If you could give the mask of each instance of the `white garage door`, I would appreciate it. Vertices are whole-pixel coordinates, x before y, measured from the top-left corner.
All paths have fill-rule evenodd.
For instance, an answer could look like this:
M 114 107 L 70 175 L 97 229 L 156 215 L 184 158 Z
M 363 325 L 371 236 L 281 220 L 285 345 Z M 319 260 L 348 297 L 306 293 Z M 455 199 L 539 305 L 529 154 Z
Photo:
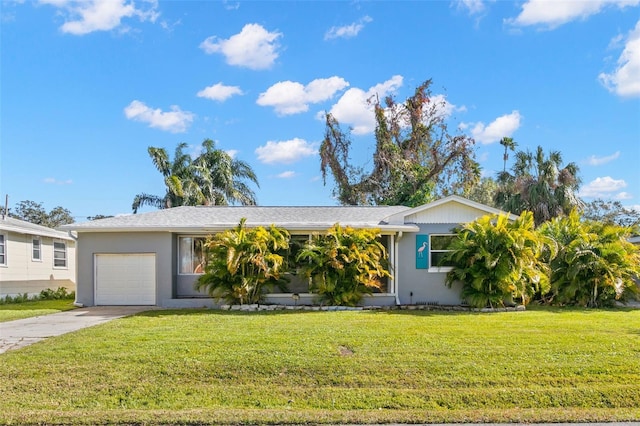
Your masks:
M 95 305 L 156 305 L 156 267 L 155 254 L 139 254 L 95 254 Z

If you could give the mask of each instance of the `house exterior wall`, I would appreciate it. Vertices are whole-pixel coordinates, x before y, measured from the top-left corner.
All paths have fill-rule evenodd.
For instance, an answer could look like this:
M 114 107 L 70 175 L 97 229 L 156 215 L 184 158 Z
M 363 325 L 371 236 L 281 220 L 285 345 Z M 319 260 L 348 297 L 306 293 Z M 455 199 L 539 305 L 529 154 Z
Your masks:
M 398 299 L 401 304 L 427 304 L 450 305 L 459 305 L 461 301 L 460 293 L 461 285 L 455 285 L 449 288 L 445 285 L 446 272 L 435 272 L 436 268 L 418 269 L 416 265 L 417 248 L 416 239 L 417 235 L 450 234 L 453 228 L 460 224 L 454 223 L 448 224 L 418 224 L 420 231 L 416 233 L 405 233 L 398 242 L 398 260 L 397 283 Z
M 70 292 L 76 290 L 76 264 L 75 241 L 56 239 L 49 237 L 39 237 L 41 244 L 40 252 L 41 256 L 40 260 L 34 260 L 32 256 L 32 242 L 34 235 L 8 231 L 1 231 L 6 240 L 6 265 L 0 265 L 0 297 L 21 295 L 26 293 L 33 296 L 48 288 L 53 289 L 64 287 Z M 54 267 L 53 256 L 53 241 L 65 242 L 67 251 L 67 267 Z
M 76 302 L 85 306 L 93 306 L 95 302 L 95 254 L 115 254 L 154 253 L 156 257 L 156 300 L 158 305 L 164 306 L 163 301 L 172 299 L 174 294 L 175 246 L 171 233 L 165 232 L 142 232 L 86 233 L 82 232 L 79 236 L 77 244 L 78 261 Z

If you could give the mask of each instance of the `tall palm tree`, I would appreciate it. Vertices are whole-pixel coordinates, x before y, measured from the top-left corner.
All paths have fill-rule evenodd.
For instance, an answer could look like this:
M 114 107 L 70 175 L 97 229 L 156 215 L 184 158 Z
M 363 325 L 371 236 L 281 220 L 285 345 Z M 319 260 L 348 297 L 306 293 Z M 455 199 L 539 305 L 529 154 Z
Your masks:
M 224 151 L 215 148 L 215 142 L 207 138 L 202 144 L 203 151 L 193 162 L 193 166 L 196 172 L 196 180 L 200 196 L 199 204 L 208 205 L 225 205 L 238 203 L 244 205 L 256 205 L 255 194 L 248 185 L 246 181 L 254 182 L 259 188 L 257 176 L 248 163 L 234 158 Z
M 504 150 L 503 161 L 504 161 L 503 172 L 506 172 L 506 163 L 509 157 L 508 150 L 515 151 L 515 147 L 519 144 L 512 139 L 514 138 L 503 137 L 500 141 L 499 143 L 503 146 L 504 146 Z
M 166 188 L 166 192 L 164 196 L 142 193 L 135 196 L 131 209 L 136 213 L 142 206 L 146 205 L 160 209 L 169 208 L 184 205 L 225 205 L 239 203 L 243 205 L 256 205 L 255 194 L 248 185 L 247 180 L 259 185 L 256 175 L 248 163 L 234 159 L 227 153 L 215 148 L 215 143 L 207 138 L 202 144 L 202 153 L 194 159 L 188 154 L 183 151 L 189 146 L 185 143 L 178 144 L 172 161 L 164 148 L 149 147 L 148 152 L 154 165 L 163 176 Z
M 505 171 L 498 176 L 500 187 L 495 196 L 496 204 L 503 209 L 518 215 L 524 211 L 532 211 L 537 225 L 556 217 L 569 214 L 573 208 L 581 208 L 583 203 L 576 194 L 581 181 L 578 176 L 579 168 L 575 163 L 570 163 L 561 169 L 562 159 L 560 151 L 551 151 L 546 157 L 542 148 L 539 145 L 534 155 L 529 151 L 518 151 L 515 156 L 516 160 L 511 173 Z

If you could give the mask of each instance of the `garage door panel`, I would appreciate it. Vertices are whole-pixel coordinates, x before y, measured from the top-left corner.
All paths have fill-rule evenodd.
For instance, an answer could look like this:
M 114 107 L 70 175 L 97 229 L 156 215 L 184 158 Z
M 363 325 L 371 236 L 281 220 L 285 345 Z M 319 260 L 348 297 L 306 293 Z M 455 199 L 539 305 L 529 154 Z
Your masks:
M 95 254 L 95 305 L 156 305 L 156 267 L 155 254 Z

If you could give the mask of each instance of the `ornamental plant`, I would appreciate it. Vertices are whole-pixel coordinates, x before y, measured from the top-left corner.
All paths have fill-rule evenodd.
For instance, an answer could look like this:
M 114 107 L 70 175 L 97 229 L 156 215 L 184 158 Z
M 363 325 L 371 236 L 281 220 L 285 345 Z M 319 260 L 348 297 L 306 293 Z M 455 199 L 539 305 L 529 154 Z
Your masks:
M 283 274 L 288 270 L 287 251 L 289 246 L 290 234 L 285 230 L 272 225 L 268 228 L 258 227 L 247 229 L 246 224 L 246 218 L 242 218 L 238 226 L 234 229 L 225 231 L 208 238 L 205 244 L 208 260 L 204 275 L 200 276 L 195 285 L 196 289 L 206 291 L 212 297 L 218 300 L 222 299 L 231 304 L 252 304 L 261 302 L 266 291 L 275 287 L 286 292 L 286 279 Z
M 558 255 L 551 262 L 551 272 L 552 290 L 546 302 L 562 305 L 576 305 L 588 307 L 605 307 L 612 306 L 616 300 L 624 301 L 637 295 L 638 289 L 635 281 L 640 275 L 640 254 L 638 248 L 627 240 L 634 229 L 617 225 L 591 221 L 582 221 L 578 212 L 574 210 L 568 216 L 555 219 L 542 225 L 539 232 L 553 239 L 558 243 L 559 249 Z
M 310 290 L 318 295 L 322 303 L 339 306 L 357 306 L 365 295 L 372 294 L 375 289 L 380 289 L 382 285 L 382 280 L 390 277 L 388 270 L 388 258 L 386 249 L 380 241 L 380 229 L 356 229 L 335 224 L 326 234 L 316 234 L 299 252 L 296 259 L 301 268 L 301 272 L 311 280 Z
M 508 214 L 485 216 L 465 225 L 456 231 L 456 238 L 451 242 L 450 250 L 444 258 L 447 265 L 452 265 L 453 269 L 447 273 L 446 283 L 450 288 L 456 281 L 463 284 L 461 297 L 471 305 L 478 308 L 504 306 L 505 302 L 518 302 L 526 305 L 536 293 L 546 293 L 550 290 L 549 269 L 543 255 L 551 257 L 555 255 L 556 249 L 553 240 L 536 233 L 533 214 L 529 212 L 524 212 L 514 221 L 510 221 Z

